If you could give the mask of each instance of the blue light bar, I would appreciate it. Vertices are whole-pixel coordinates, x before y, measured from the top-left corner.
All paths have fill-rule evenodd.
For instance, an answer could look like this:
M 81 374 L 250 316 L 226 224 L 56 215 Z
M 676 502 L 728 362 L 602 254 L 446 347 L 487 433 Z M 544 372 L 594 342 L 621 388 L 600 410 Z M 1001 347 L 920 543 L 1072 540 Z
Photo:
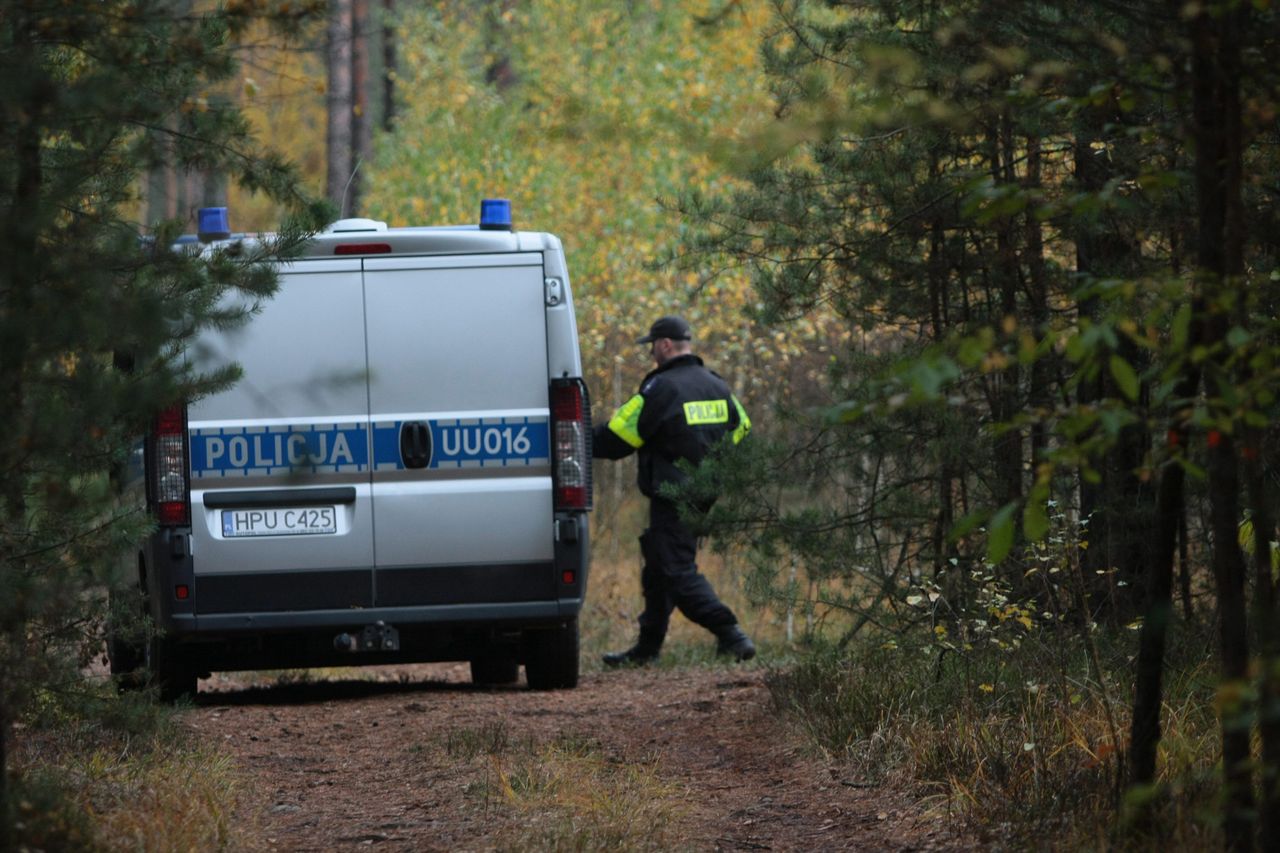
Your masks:
M 481 212 L 479 226 L 481 230 L 512 230 L 511 203 L 506 199 L 484 199 L 481 203 Z
M 197 216 L 197 232 L 201 242 L 209 242 L 230 237 L 228 209 L 224 207 L 199 208 Z

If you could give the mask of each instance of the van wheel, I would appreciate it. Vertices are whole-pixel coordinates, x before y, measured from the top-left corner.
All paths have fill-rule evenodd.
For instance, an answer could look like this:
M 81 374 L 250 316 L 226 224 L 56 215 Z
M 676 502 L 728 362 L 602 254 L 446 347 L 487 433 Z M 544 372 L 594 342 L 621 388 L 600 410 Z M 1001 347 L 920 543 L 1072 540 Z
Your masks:
M 109 614 L 107 625 L 107 650 L 110 672 L 116 679 L 121 690 L 142 686 L 142 671 L 146 664 L 145 614 L 135 617 L 129 615 L 131 602 L 125 600 L 130 594 L 112 591 L 110 595 Z
M 107 651 L 111 674 L 116 677 L 117 682 L 121 689 L 126 689 L 140 686 L 142 680 L 138 677 L 145 664 L 145 648 L 132 637 L 127 638 L 112 628 L 107 637 Z
M 526 648 L 526 678 L 530 689 L 543 690 L 573 688 L 577 686 L 579 674 L 579 635 L 577 618 L 554 628 L 527 631 L 524 636 Z
M 197 674 L 184 658 L 178 644 L 167 637 L 153 634 L 146 645 L 146 668 L 149 672 L 151 683 L 158 688 L 160 700 L 164 702 L 174 702 L 182 698 L 194 696 L 197 691 Z
M 470 664 L 472 682 L 477 685 L 501 685 L 513 683 L 518 680 L 519 672 L 519 665 L 513 653 L 504 654 L 500 652 L 489 651 L 471 659 Z

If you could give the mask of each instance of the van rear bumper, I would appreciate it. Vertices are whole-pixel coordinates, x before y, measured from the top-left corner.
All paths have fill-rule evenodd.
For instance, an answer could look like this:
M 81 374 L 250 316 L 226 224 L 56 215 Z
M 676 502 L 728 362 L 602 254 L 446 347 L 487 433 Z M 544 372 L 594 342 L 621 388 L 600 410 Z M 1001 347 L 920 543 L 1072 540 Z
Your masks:
M 198 615 L 174 614 L 171 631 L 177 637 L 227 636 L 256 634 L 266 632 L 291 632 L 355 628 L 382 622 L 395 627 L 416 626 L 451 626 L 473 624 L 509 624 L 516 627 L 542 623 L 551 623 L 575 616 L 581 609 L 582 599 L 561 599 L 552 601 L 442 605 L 430 606 L 276 612 L 250 612 Z

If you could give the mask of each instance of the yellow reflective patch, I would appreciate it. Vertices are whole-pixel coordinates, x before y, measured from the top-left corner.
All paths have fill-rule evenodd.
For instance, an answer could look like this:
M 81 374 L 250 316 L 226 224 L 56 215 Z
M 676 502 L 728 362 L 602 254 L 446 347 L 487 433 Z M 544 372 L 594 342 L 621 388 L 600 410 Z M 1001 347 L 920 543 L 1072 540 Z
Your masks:
M 645 443 L 638 432 L 638 422 L 644 403 L 644 398 L 639 395 L 635 395 L 622 406 L 618 410 L 609 422 L 608 429 L 633 448 L 639 448 Z
M 709 400 L 705 401 L 692 401 L 684 403 L 684 410 L 687 423 L 692 426 L 727 423 L 729 418 L 728 405 L 725 400 Z
M 751 428 L 751 422 L 744 408 L 736 396 L 733 396 L 733 401 L 739 416 L 739 424 L 732 436 L 732 440 L 734 444 L 738 444 L 747 435 Z

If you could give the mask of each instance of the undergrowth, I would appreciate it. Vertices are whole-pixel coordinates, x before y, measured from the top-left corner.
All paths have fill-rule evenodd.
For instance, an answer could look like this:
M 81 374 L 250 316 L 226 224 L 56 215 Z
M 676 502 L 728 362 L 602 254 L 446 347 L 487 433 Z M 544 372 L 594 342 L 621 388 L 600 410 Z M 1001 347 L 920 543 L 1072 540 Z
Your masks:
M 1208 672 L 1204 649 L 1190 638 L 1169 656 L 1161 763 L 1163 774 L 1156 796 L 1161 807 L 1156 837 L 1138 835 L 1126 824 L 1123 782 L 1133 666 L 1124 637 L 1094 637 L 1101 650 L 1103 683 L 1095 679 L 1085 644 L 1064 629 L 1037 628 L 1015 647 L 977 646 L 971 648 L 907 647 L 898 642 L 837 648 L 821 647 L 767 678 L 774 703 L 822 754 L 860 773 L 866 784 L 902 784 L 935 804 L 988 844 L 1037 849 L 1196 849 L 1220 843 L 1212 812 L 1217 729 L 1213 706 L 1214 673 Z
M 242 786 L 229 759 L 213 749 L 192 744 L 176 723 L 174 710 L 158 704 L 144 692 L 118 695 L 110 684 L 86 682 L 70 690 L 41 692 L 30 714 L 16 727 L 10 766 L 11 838 L 15 849 L 96 851 L 131 850 L 212 850 L 253 848 L 251 829 L 233 818 Z

